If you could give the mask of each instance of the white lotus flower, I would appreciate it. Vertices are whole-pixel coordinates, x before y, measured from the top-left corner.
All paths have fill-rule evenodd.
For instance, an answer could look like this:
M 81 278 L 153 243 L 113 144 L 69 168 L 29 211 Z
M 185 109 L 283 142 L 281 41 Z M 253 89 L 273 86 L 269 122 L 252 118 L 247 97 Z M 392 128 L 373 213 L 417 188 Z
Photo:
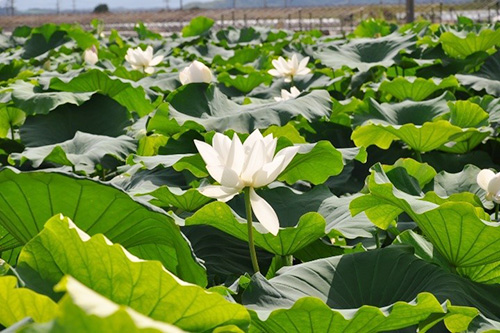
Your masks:
M 85 50 L 83 54 L 83 58 L 85 62 L 86 63 L 93 66 L 94 65 L 98 62 L 98 58 L 97 49 L 95 45 L 92 45 L 91 47 Z
M 307 65 L 310 57 L 305 57 L 299 62 L 296 54 L 293 54 L 291 60 L 286 60 L 280 56 L 277 60 L 273 60 L 272 63 L 275 68 L 268 71 L 268 73 L 276 77 L 284 77 L 284 82 L 291 82 L 295 76 L 305 75 L 311 72 Z
M 495 174 L 494 172 L 488 169 L 483 169 L 478 173 L 477 178 L 477 182 L 479 186 L 487 192 L 486 197 L 487 200 L 493 201 L 496 203 L 500 203 L 500 173 Z
M 207 185 L 198 189 L 204 195 L 225 202 L 229 200 L 245 188 L 249 187 L 251 207 L 257 219 L 271 234 L 276 235 L 279 230 L 279 220 L 274 210 L 264 199 L 257 195 L 254 189 L 265 186 L 275 180 L 291 161 L 300 147 L 293 146 L 282 149 L 274 156 L 277 140 L 271 134 L 263 137 L 259 130 L 255 130 L 243 144 L 235 133 L 232 140 L 220 133 L 214 134 L 212 145 L 196 140 L 194 142 L 204 161 L 210 174 L 221 185 Z
M 153 67 L 157 65 L 163 60 L 164 56 L 157 56 L 153 58 L 153 48 L 149 45 L 144 52 L 140 47 L 134 48 L 136 49 L 129 48 L 125 56 L 125 60 L 130 64 L 133 69 L 141 70 L 148 74 L 154 73 L 154 69 Z
M 180 82 L 184 85 L 191 83 L 210 83 L 212 80 L 212 74 L 209 68 L 206 65 L 196 60 L 189 66 L 184 68 L 179 74 Z
M 281 97 L 274 97 L 274 98 L 277 102 L 284 101 L 296 98 L 301 93 L 294 85 L 292 88 L 291 86 L 290 92 L 284 89 L 281 90 Z

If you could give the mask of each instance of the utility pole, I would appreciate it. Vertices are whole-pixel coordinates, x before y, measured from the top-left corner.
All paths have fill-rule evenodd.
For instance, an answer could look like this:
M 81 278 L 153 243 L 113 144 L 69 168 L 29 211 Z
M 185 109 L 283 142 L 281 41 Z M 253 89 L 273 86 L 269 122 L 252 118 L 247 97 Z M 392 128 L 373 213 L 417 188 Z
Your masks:
M 165 4 L 166 10 L 169 10 L 169 0 L 165 0 Z
M 59 14 L 60 12 L 60 0 L 56 0 L 56 13 Z
M 183 0 L 180 0 L 180 10 L 183 10 Z
M 76 0 L 72 0 L 73 13 L 76 13 Z
M 413 22 L 414 20 L 414 0 L 406 0 L 406 22 L 409 23 Z

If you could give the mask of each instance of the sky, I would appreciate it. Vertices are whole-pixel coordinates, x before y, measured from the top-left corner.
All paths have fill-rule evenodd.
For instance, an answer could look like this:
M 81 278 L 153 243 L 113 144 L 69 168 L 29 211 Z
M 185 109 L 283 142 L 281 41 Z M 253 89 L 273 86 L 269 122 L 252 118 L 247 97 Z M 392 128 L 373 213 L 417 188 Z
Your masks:
M 76 5 L 76 9 L 79 10 L 92 9 L 99 4 L 104 3 L 108 5 L 111 10 L 118 7 L 134 9 L 145 8 L 166 8 L 166 0 L 139 0 L 141 1 L 133 0 L 74 0 Z M 47 9 L 56 8 L 57 4 L 57 0 L 46 0 L 42 1 L 38 0 L 15 0 L 15 6 L 17 10 L 25 10 L 33 8 L 40 8 Z M 73 0 L 59 0 L 61 10 L 71 10 L 73 7 Z M 170 8 L 179 8 L 179 0 L 168 0 Z M 4 7 L 8 0 L 0 0 L 0 4 Z M 184 5 L 195 0 L 183 0 Z M 200 0 L 201 3 L 204 0 Z

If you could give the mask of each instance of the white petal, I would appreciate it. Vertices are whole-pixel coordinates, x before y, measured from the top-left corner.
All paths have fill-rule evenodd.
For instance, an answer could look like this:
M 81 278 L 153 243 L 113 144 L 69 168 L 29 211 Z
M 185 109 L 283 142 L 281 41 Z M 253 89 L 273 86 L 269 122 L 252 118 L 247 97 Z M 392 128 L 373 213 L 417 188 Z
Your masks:
M 239 191 L 233 188 L 229 188 L 222 186 L 210 185 L 208 185 L 197 189 L 199 192 L 205 196 L 216 199 L 220 201 L 225 202 L 233 198 Z
M 296 96 L 300 95 L 301 91 L 299 89 L 294 86 L 292 87 L 291 87 L 290 91 L 290 95 L 294 97 L 298 97 Z
M 146 49 L 144 53 L 143 53 L 145 60 L 147 60 L 149 62 L 152 60 L 153 56 L 153 50 L 152 46 L 148 45 Z
M 249 135 L 243 144 L 243 146 L 246 152 L 250 152 L 257 141 L 263 140 L 263 136 L 262 135 L 258 129 L 256 129 Z
M 261 197 L 257 195 L 253 188 L 250 188 L 250 200 L 253 211 L 257 219 L 262 225 L 265 228 L 272 234 L 275 236 L 279 233 L 279 220 L 276 213 L 272 207 Z
M 188 73 L 188 68 L 186 67 L 180 72 L 179 73 L 179 79 L 182 85 L 185 85 L 191 83 L 190 80 Z
M 154 57 L 149 63 L 149 66 L 155 66 L 157 65 L 163 60 L 164 56 L 158 56 Z
M 282 75 L 280 71 L 279 73 L 279 71 L 275 69 L 272 69 L 268 71 L 269 74 L 276 77 L 281 77 Z
M 153 74 L 155 70 L 154 67 L 145 67 L 144 70 L 145 73 L 149 74 Z
M 198 140 L 194 140 L 195 145 L 201 156 L 207 165 L 221 165 L 220 160 L 218 152 L 211 146 L 208 144 L 204 142 Z
M 253 175 L 257 172 L 263 167 L 266 162 L 266 152 L 264 144 L 262 140 L 257 140 L 248 154 L 244 169 L 241 174 L 241 179 L 245 182 L 251 184 L 253 177 Z
M 493 179 L 495 177 L 495 173 L 492 171 L 488 169 L 484 169 L 480 171 L 477 176 L 477 182 L 480 187 L 485 190 L 489 189 L 488 188 L 488 184 L 492 178 Z
M 488 183 L 487 190 L 487 192 L 491 193 L 494 195 L 496 195 L 496 193 L 500 192 L 500 174 L 496 174 Z
M 235 133 L 233 137 L 225 165 L 236 172 L 236 174 L 240 175 L 243 169 L 245 161 L 245 157 L 244 150 L 242 143 L 237 134 Z
M 273 161 L 264 165 L 263 167 L 254 174 L 252 185 L 253 187 L 258 188 L 266 185 L 274 181 L 279 174 L 281 169 L 281 166 L 286 158 L 282 155 L 283 156 L 275 157 Z
M 213 136 L 212 141 L 212 145 L 219 155 L 220 160 L 220 164 L 226 164 L 227 158 L 231 145 L 231 140 L 225 135 L 221 133 L 217 133 Z
M 298 67 L 299 70 L 306 68 L 310 58 L 308 57 L 306 57 L 302 59 L 299 64 Z
M 283 164 L 280 171 L 279 171 L 278 175 L 285 169 L 295 156 L 299 150 L 301 148 L 298 146 L 290 146 L 292 147 L 287 147 L 281 150 L 276 154 L 275 158 L 279 157 L 280 156 L 284 156 L 284 159 Z
M 293 54 L 292 57 L 291 62 L 291 66 L 289 67 L 295 71 L 299 69 L 299 63 L 298 58 L 296 54 Z
M 240 180 L 239 174 L 237 173 L 233 170 L 229 168 L 225 167 L 222 168 L 222 173 L 219 180 L 218 181 L 221 185 L 226 187 L 237 188 L 239 189 L 243 187 L 243 185 Z M 210 167 L 210 170 L 212 170 L 216 167 Z M 207 170 L 209 170 L 209 167 L 207 167 Z M 209 173 L 212 174 L 212 172 Z

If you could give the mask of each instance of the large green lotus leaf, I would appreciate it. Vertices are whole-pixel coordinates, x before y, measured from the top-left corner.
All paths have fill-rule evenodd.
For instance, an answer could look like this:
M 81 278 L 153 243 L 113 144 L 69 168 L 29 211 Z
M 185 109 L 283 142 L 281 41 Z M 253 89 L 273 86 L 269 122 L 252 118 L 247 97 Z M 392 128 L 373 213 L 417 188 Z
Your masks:
M 349 207 L 350 202 L 359 196 L 359 194 L 355 194 L 351 196 L 344 196 L 340 197 L 332 196 L 323 201 L 317 211 L 325 218 L 326 224 L 326 233 L 339 233 L 346 238 L 353 239 L 360 237 L 371 238 L 375 230 L 374 226 L 365 214 L 359 214 L 353 217 L 350 212 Z
M 240 29 L 235 28 L 230 26 L 224 29 L 218 30 L 213 38 L 224 46 L 233 47 L 239 47 L 243 45 L 252 45 L 259 44 L 263 43 L 266 39 L 270 29 L 266 28 L 254 27 L 247 27 Z
M 404 244 L 411 245 L 414 249 L 417 256 L 425 260 L 436 264 L 453 273 L 453 267 L 450 267 L 448 263 L 438 252 L 434 250 L 434 246 L 422 236 L 417 234 L 411 230 L 407 230 L 398 236 L 393 244 Z M 461 275 L 475 282 L 486 284 L 500 284 L 500 260 L 494 263 L 483 265 L 461 268 L 459 267 L 456 271 Z
M 33 238 L 43 227 L 44 223 L 53 215 L 61 213 L 73 219 L 78 226 L 90 234 L 103 233 L 114 242 L 120 243 L 134 253 L 141 253 L 145 259 L 159 259 L 168 270 L 185 280 L 203 285 L 206 281 L 203 268 L 198 264 L 193 256 L 190 248 L 175 222 L 162 211 L 133 200 L 129 195 L 114 187 L 86 179 L 79 178 L 64 174 L 41 172 L 20 173 L 10 169 L 3 169 L 0 173 L 0 223 L 17 241 L 14 245 L 10 239 L 7 245 L 0 242 L 0 251 L 23 245 Z M 159 253 L 153 252 L 157 248 Z
M 192 121 L 202 125 L 207 131 L 214 130 L 221 132 L 232 129 L 238 132 L 248 133 L 258 128 L 266 128 L 272 125 L 286 125 L 293 118 L 299 115 L 310 121 L 314 121 L 331 114 L 331 103 L 329 94 L 323 90 L 316 90 L 294 99 L 283 102 L 274 102 L 258 104 L 240 105 L 230 100 L 213 85 L 209 85 L 198 83 L 183 86 L 170 94 L 167 100 L 174 107 L 170 109 L 170 115 L 181 124 L 187 121 Z
M 426 152 L 436 149 L 449 142 L 452 136 L 459 136 L 465 133 L 461 128 L 451 125 L 448 121 L 442 120 L 433 122 L 427 122 L 422 125 L 415 125 L 411 123 L 403 125 L 393 125 L 381 122 L 375 122 L 369 121 L 363 125 L 355 129 L 352 134 L 352 139 L 357 146 L 367 147 L 371 145 L 375 145 L 383 149 L 388 149 L 394 140 L 401 140 L 414 150 L 421 152 Z
M 390 81 L 383 81 L 377 90 L 390 94 L 399 100 L 410 99 L 416 101 L 420 101 L 425 99 L 436 92 L 440 90 L 452 87 L 456 88 L 459 84 L 456 78 L 452 76 L 443 79 L 433 78 L 428 79 L 413 77 L 398 77 Z
M 243 306 L 229 302 L 220 295 L 208 292 L 201 287 L 184 282 L 168 271 L 157 261 L 144 261 L 131 254 L 119 244 L 112 244 L 102 233 L 91 237 L 81 230 L 69 219 L 59 215 L 49 220 L 42 231 L 38 235 L 25 245 L 20 255 L 17 270 L 37 272 L 43 280 L 55 285 L 64 275 L 70 275 L 91 289 L 114 302 L 131 308 L 156 320 L 168 322 L 188 331 L 205 332 L 221 325 L 232 324 L 245 328 L 249 322 L 248 314 Z
M 129 307 L 117 304 L 88 288 L 77 280 L 70 276 L 65 276 L 57 286 L 57 291 L 67 292 L 59 304 L 59 311 L 56 318 L 48 324 L 33 324 L 20 327 L 20 332 L 40 333 L 41 332 L 100 332 L 123 331 L 136 333 L 140 332 L 163 333 L 181 333 L 185 331 L 164 322 L 157 321 L 137 312 Z
M 441 116 L 437 119 L 448 119 L 452 125 L 457 126 L 461 128 L 466 129 L 464 133 L 457 134 L 450 137 L 450 141 L 438 149 L 447 152 L 461 154 L 465 153 L 471 150 L 481 143 L 486 138 L 491 135 L 492 131 L 488 122 L 489 115 L 477 104 L 470 101 L 458 101 L 454 102 L 448 102 L 450 109 L 450 113 Z
M 135 166 L 115 178 L 110 182 L 123 189 L 129 194 L 139 196 L 146 196 L 150 203 L 162 207 L 174 207 L 186 211 L 194 211 L 201 207 L 213 199 L 204 196 L 196 189 L 190 188 L 183 176 L 172 168 L 156 168 L 150 170 L 139 169 Z
M 182 35 L 183 37 L 187 37 L 198 36 L 207 33 L 214 24 L 214 20 L 210 18 L 202 16 L 198 16 L 198 17 L 193 18 L 188 25 L 184 26 L 182 30 Z
M 22 153 L 14 154 L 10 154 L 12 159 L 22 164 L 29 160 L 34 168 L 38 168 L 43 162 L 49 162 L 58 165 L 64 165 L 73 166 L 76 171 L 83 171 L 89 174 L 94 172 L 97 164 L 105 165 L 105 158 L 110 156 L 123 161 L 125 157 L 136 149 L 136 144 L 134 139 L 124 135 L 117 138 L 90 134 L 81 132 L 77 132 L 74 138 L 59 144 L 37 147 L 28 147 Z
M 360 212 L 364 211 L 371 221 L 385 230 L 400 213 L 405 212 L 415 221 L 424 234 L 451 265 L 457 267 L 461 266 L 466 267 L 489 264 L 500 260 L 500 224 L 486 221 L 488 217 L 482 209 L 464 201 L 454 201 L 453 196 L 439 205 L 429 201 L 424 197 L 413 196 L 398 189 L 392 184 L 380 165 L 375 165 L 371 174 L 368 179 L 368 186 L 370 193 L 352 201 L 350 206 L 351 212 L 355 215 Z
M 424 123 L 433 121 L 437 117 L 451 112 L 447 102 L 454 97 L 447 93 L 444 93 L 440 96 L 430 100 L 418 102 L 408 100 L 403 102 L 390 104 L 386 103 L 379 104 L 377 101 L 371 98 L 368 101 L 368 108 L 367 112 L 363 112 L 354 110 L 353 125 L 360 125 L 370 120 L 374 121 L 379 120 L 392 125 L 402 125 L 411 123 L 415 125 L 423 125 Z
M 388 35 L 393 32 L 398 28 L 396 24 L 387 22 L 382 19 L 378 19 L 371 18 L 364 20 L 362 20 L 353 32 L 353 35 L 357 37 L 369 37 L 374 38 Z
M 479 51 L 487 51 L 497 45 L 500 38 L 500 31 L 498 30 L 494 31 L 489 29 L 484 29 L 477 33 L 471 32 L 467 33 L 464 31 L 460 32 L 454 31 L 449 31 L 442 33 L 439 39 L 443 49 L 449 56 L 456 58 L 463 59 L 472 54 Z
M 190 241 L 196 256 L 204 261 L 209 281 L 209 285 L 218 285 L 239 277 L 248 272 L 253 272 L 248 243 L 210 226 L 203 225 L 183 226 L 182 231 Z M 263 272 L 267 271 L 272 259 L 274 255 L 260 248 L 256 248 L 260 268 Z
M 225 48 L 215 45 L 212 43 L 207 43 L 205 44 L 201 44 L 191 45 L 183 48 L 183 50 L 192 56 L 193 54 L 197 58 L 202 58 L 206 63 L 211 63 L 215 57 L 220 57 L 223 61 L 229 58 L 234 55 L 234 51 L 225 49 Z
M 17 287 L 17 279 L 13 276 L 0 276 L 0 301 L 2 305 L 0 308 L 0 325 L 8 327 L 26 317 L 30 317 L 36 322 L 47 322 L 54 318 L 57 310 L 57 304 L 45 295 L 38 294 L 30 289 Z
M 26 116 L 24 112 L 20 109 L 2 104 L 0 107 L 0 138 L 5 138 L 10 133 L 12 133 L 12 128 L 15 126 L 20 126 L 24 123 Z M 11 134 L 11 139 L 13 139 L 12 136 Z
M 255 88 L 263 83 L 270 84 L 273 79 L 267 74 L 262 73 L 255 71 L 245 75 L 231 75 L 225 71 L 217 76 L 217 80 L 222 83 L 223 83 L 228 87 L 233 87 L 245 94 L 249 93 Z
M 292 184 L 300 180 L 308 181 L 316 185 L 321 184 L 327 180 L 331 176 L 340 174 L 343 169 L 344 165 L 343 155 L 341 151 L 337 150 L 329 141 L 320 141 L 314 144 L 306 144 L 300 145 L 299 153 L 295 156 L 285 170 L 280 174 L 279 179 L 288 182 L 286 183 Z
M 50 25 L 48 24 L 38 28 L 34 30 L 29 39 L 24 43 L 23 47 L 23 51 L 21 55 L 23 59 L 29 59 L 37 57 L 68 42 L 70 39 L 65 31 L 59 30 L 58 27 L 53 24 L 52 23 L 52 27 L 47 27 Z
M 446 326 L 450 327 L 458 325 L 461 330 L 465 330 L 470 322 L 478 313 L 477 309 L 489 318 L 497 319 L 500 307 L 500 303 L 495 296 L 499 291 L 500 286 L 490 286 L 473 283 L 414 256 L 409 247 L 401 246 L 393 246 L 379 250 L 344 255 L 314 261 L 280 270 L 275 278 L 267 281 L 258 276 L 254 276 L 252 283 L 243 295 L 243 304 L 252 311 L 252 325 L 256 325 L 258 330 L 265 332 L 372 332 L 389 331 L 423 323 L 431 316 L 444 317 Z M 453 317 L 458 313 L 462 314 L 461 318 Z
M 343 44 L 331 45 L 314 53 L 314 57 L 319 60 L 325 65 L 336 69 L 344 66 L 364 72 L 375 66 L 389 67 L 395 63 L 395 59 L 401 51 L 414 48 L 416 41 L 416 36 L 412 34 L 404 35 L 395 32 L 387 36 L 375 39 L 369 38 L 363 38 L 353 39 Z
M 130 125 L 129 114 L 125 108 L 107 96 L 96 94 L 88 101 L 78 107 L 70 104 L 63 105 L 45 115 L 28 116 L 23 126 L 19 129 L 22 143 L 29 147 L 36 147 L 54 144 L 66 141 L 72 139 L 78 131 L 93 134 L 113 137 L 117 137 L 125 133 L 125 128 Z
M 315 73 L 313 74 L 309 74 L 294 77 L 294 86 L 301 91 L 306 91 L 312 89 L 327 89 L 336 83 L 346 80 L 345 76 L 334 78 L 333 79 L 326 75 L 319 73 Z M 283 78 L 277 79 L 275 78 L 270 86 L 260 86 L 254 89 L 249 95 L 257 98 L 274 100 L 274 97 L 281 97 L 281 90 L 284 89 L 288 91 L 290 90 L 290 83 L 285 82 Z
M 154 90 L 158 90 L 161 92 L 165 93 L 173 91 L 182 85 L 179 80 L 179 73 L 176 72 L 172 73 L 158 73 L 153 76 L 147 76 L 136 82 L 143 87 Z
M 480 314 L 479 316 L 475 318 L 469 326 L 466 332 L 469 333 L 479 333 L 477 332 L 485 333 L 489 333 L 496 332 L 500 331 L 500 321 L 495 321 L 487 318 Z
M 49 87 L 52 89 L 69 92 L 98 92 L 110 97 L 125 107 L 130 112 L 137 112 L 141 117 L 148 114 L 154 110 L 154 106 L 143 87 L 132 81 L 109 75 L 100 70 L 94 69 L 87 70 L 89 71 L 79 73 L 77 72 L 68 76 L 57 76 L 50 79 Z
M 401 158 L 392 165 L 383 165 L 383 170 L 388 174 L 392 172 L 398 168 L 403 168 L 407 173 L 410 176 L 417 180 L 419 187 L 422 188 L 427 184 L 433 180 L 436 175 L 436 170 L 426 163 L 421 163 L 414 160 L 410 158 Z M 388 177 L 394 182 L 394 178 Z
M 256 246 L 260 247 L 272 253 L 284 256 L 292 254 L 296 251 L 321 237 L 325 235 L 325 220 L 320 214 L 312 212 L 302 215 L 298 221 L 288 221 L 280 220 L 280 230 L 277 236 L 273 236 L 259 223 L 253 223 L 254 237 Z M 207 225 L 212 226 L 244 241 L 248 241 L 248 232 L 246 220 L 235 213 L 227 204 L 220 202 L 214 202 L 204 206 L 193 215 L 185 220 L 185 226 L 196 225 Z
M 79 106 L 90 99 L 96 92 L 70 92 L 44 91 L 40 86 L 35 86 L 29 83 L 21 81 L 18 81 L 9 87 L 12 89 L 12 99 L 16 107 L 24 111 L 27 115 L 46 114 L 55 109 L 59 106 L 70 103 Z
M 472 74 L 457 74 L 456 76 L 459 81 L 463 85 L 472 89 L 476 91 L 480 91 L 484 89 L 486 92 L 497 97 L 500 97 L 500 51 L 498 51 L 486 59 L 484 63 L 478 71 Z

